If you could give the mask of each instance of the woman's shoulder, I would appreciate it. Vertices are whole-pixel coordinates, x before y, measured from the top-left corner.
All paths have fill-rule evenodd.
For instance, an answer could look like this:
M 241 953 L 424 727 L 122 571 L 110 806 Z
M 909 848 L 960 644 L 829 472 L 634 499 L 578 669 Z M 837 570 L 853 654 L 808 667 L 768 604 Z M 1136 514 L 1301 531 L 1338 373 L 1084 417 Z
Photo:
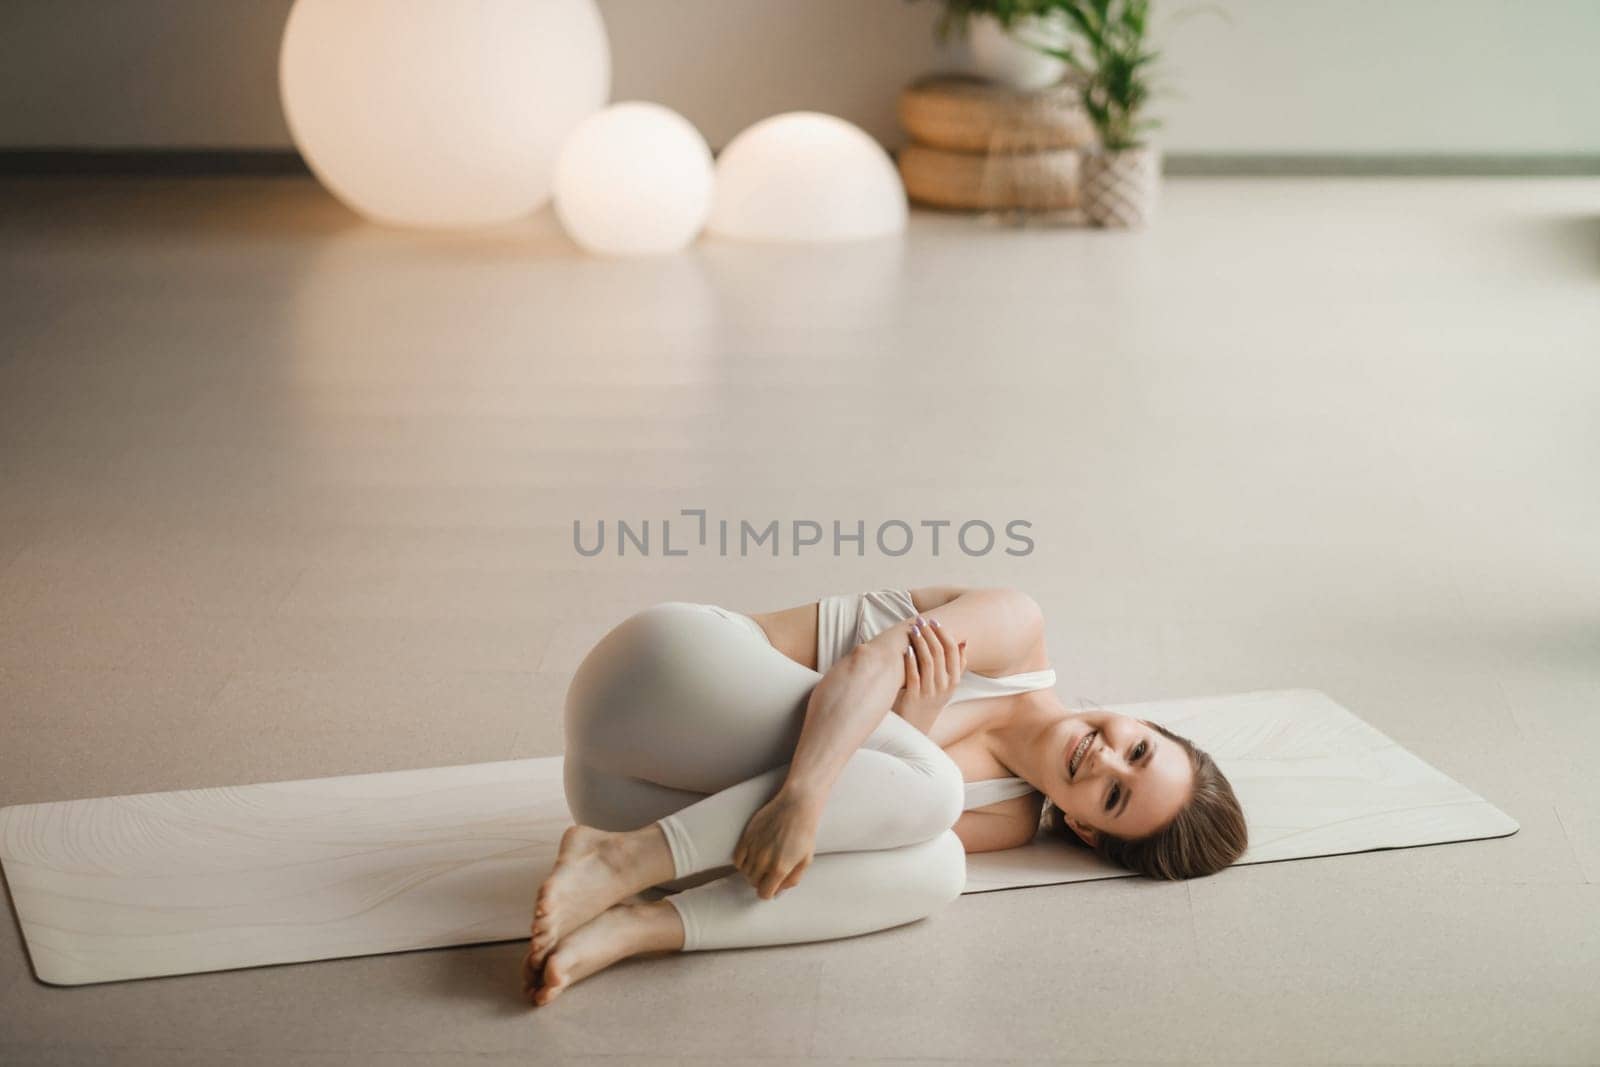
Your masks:
M 985 644 L 982 654 L 989 660 L 974 662 L 968 669 L 989 677 L 1001 677 L 1051 669 L 1045 642 L 1042 611 L 1034 598 L 1019 588 L 1007 586 L 977 587 L 927 586 L 908 589 L 909 601 L 919 613 L 931 612 L 967 596 L 972 606 L 965 601 L 951 609 L 951 615 L 962 617 L 961 625 L 993 635 L 997 640 Z

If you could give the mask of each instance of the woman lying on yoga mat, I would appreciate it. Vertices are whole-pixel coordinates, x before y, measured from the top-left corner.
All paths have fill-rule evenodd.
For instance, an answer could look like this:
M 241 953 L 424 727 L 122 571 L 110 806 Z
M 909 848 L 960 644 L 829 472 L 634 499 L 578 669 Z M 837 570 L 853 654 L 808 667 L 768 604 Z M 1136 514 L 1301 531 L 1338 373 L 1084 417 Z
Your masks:
M 1207 755 L 1156 724 L 1102 711 L 1074 712 L 1055 697 L 1038 605 L 1018 589 L 933 587 L 835 596 L 771 614 L 747 615 L 709 604 L 670 602 L 644 609 L 607 633 L 579 666 L 566 697 L 564 787 L 575 824 L 562 837 L 556 865 L 539 889 L 522 978 L 533 1004 L 546 1005 L 567 986 L 625 957 L 644 953 L 792 943 L 856 935 L 922 919 L 963 892 L 966 853 L 1019 847 L 1033 840 L 1046 804 L 1049 830 L 1143 874 L 1168 879 L 1208 875 L 1232 863 L 1246 848 L 1245 822 L 1230 785 Z M 654 886 L 673 894 L 644 904 L 629 899 Z

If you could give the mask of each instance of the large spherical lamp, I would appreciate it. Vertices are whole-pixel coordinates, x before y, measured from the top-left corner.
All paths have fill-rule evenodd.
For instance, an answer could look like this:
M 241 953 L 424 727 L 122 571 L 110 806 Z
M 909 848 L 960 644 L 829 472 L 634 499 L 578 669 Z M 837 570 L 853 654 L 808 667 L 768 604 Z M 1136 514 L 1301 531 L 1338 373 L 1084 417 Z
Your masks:
M 903 230 L 907 216 L 906 194 L 897 170 L 882 147 L 861 129 L 837 117 L 813 112 L 791 112 L 762 120 L 737 135 L 718 156 L 713 207 L 707 230 L 720 236 L 759 241 L 848 241 L 882 236 Z
M 600 255 L 627 256 L 674 252 L 691 242 L 703 227 L 710 208 L 713 184 L 712 155 L 703 137 L 692 124 L 671 109 L 649 102 L 624 102 L 607 107 L 580 122 L 562 148 L 555 171 L 553 206 L 569 235 L 584 249 Z
M 592 0 L 296 0 L 287 20 L 280 56 L 280 93 L 290 133 L 315 176 L 340 199 L 375 222 L 421 227 L 472 227 L 507 222 L 540 207 L 550 196 L 553 166 L 563 139 L 582 118 L 603 106 L 609 93 L 610 57 L 604 26 Z

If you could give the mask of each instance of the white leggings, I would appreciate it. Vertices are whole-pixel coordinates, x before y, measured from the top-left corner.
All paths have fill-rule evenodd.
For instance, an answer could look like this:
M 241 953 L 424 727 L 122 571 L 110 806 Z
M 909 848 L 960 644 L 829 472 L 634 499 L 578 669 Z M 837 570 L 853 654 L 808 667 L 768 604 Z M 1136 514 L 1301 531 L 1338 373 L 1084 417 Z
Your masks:
M 808 698 L 821 676 L 774 649 L 752 618 L 709 604 L 668 602 L 637 612 L 605 635 L 580 665 L 566 697 L 564 787 L 574 820 L 607 830 L 631 830 L 659 821 L 671 850 L 677 878 L 659 888 L 680 890 L 667 898 L 683 919 L 686 951 L 766 945 L 846 937 L 916 921 L 958 897 L 965 886 L 965 849 L 951 829 L 963 810 L 962 772 L 942 749 L 891 711 L 847 762 L 823 808 L 812 862 L 796 885 L 765 901 L 732 865 L 732 855 L 748 820 L 781 787 L 800 732 Z

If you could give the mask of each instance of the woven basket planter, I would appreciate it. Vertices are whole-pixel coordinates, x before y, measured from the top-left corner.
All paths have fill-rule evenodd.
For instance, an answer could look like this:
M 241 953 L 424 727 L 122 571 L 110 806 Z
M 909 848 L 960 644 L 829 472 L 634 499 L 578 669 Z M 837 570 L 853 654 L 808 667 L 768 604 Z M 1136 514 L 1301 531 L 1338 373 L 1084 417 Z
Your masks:
M 1149 146 L 1110 152 L 1090 152 L 1083 157 L 1081 177 L 1081 206 L 1085 215 L 1093 224 L 1104 227 L 1137 228 L 1144 226 L 1154 214 L 1158 196 L 1161 164 L 1159 150 Z
M 1067 210 L 1078 205 L 1080 156 L 1073 148 L 1012 155 L 986 155 L 942 150 L 914 144 L 902 148 L 897 163 L 910 200 L 926 206 L 965 211 L 1012 210 L 1039 212 Z
M 939 75 L 919 80 L 901 92 L 898 109 L 901 123 L 913 140 L 922 145 L 955 152 L 1000 153 L 1032 152 L 1086 146 L 1094 142 L 1093 130 L 1079 102 L 1076 89 L 1069 84 L 1036 91 L 1021 91 L 989 81 L 961 76 Z

